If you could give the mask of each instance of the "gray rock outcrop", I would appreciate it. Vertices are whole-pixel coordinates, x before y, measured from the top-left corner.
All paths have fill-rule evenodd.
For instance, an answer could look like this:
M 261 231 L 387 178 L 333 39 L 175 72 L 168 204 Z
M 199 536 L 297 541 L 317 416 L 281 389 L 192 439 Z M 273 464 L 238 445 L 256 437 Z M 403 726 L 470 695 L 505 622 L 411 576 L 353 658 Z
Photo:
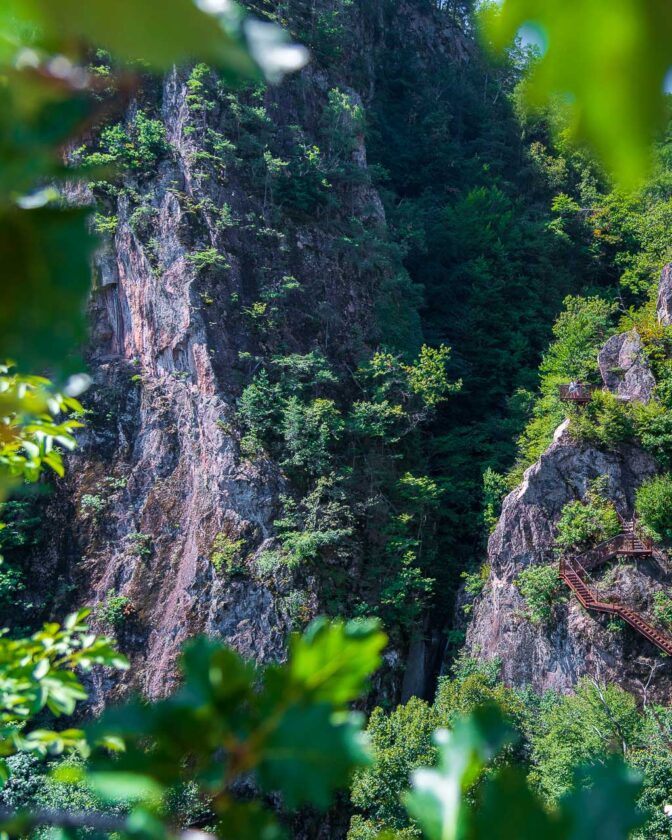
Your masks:
M 634 444 L 607 451 L 573 439 L 567 420 L 556 431 L 553 442 L 539 460 L 526 471 L 521 485 L 506 497 L 498 524 L 488 544 L 489 581 L 474 605 L 467 633 L 467 648 L 475 657 L 501 659 L 503 679 L 513 685 L 529 684 L 540 690 L 569 691 L 582 674 L 617 683 L 643 696 L 668 699 L 672 685 L 672 663 L 643 638 L 626 627 L 619 630 L 606 617 L 587 612 L 568 591 L 562 591 L 548 625 L 533 625 L 526 616 L 526 605 L 515 583 L 520 571 L 532 565 L 555 562 L 554 539 L 557 522 L 566 503 L 584 498 L 591 481 L 601 475 L 608 477 L 607 494 L 622 515 L 633 512 L 636 488 L 648 477 L 656 473 L 657 466 L 653 458 Z M 639 334 L 633 330 L 610 337 L 598 355 L 598 364 L 606 388 L 623 400 L 647 402 L 652 399 L 656 384 Z M 653 592 L 672 583 L 670 568 L 658 555 L 651 559 L 600 570 L 601 590 L 646 615 L 651 613 Z M 672 263 L 662 271 L 658 297 L 658 319 L 661 324 L 672 325 Z
M 605 344 L 598 356 L 598 363 L 601 375 L 608 390 L 623 400 L 637 400 L 647 404 L 652 397 L 656 382 L 649 366 L 639 334 L 634 329 L 627 332 L 612 336 Z
M 672 326 L 672 262 L 663 268 L 660 281 L 657 302 L 658 322 L 664 326 Z
M 474 607 L 467 634 L 467 646 L 472 655 L 486 659 L 501 658 L 503 680 L 514 686 L 529 684 L 539 691 L 551 689 L 566 692 L 585 674 L 616 682 L 640 694 L 653 667 L 657 669 L 655 692 L 663 696 L 669 691 L 672 674 L 672 663 L 662 659 L 656 649 L 628 628 L 615 634 L 605 620 L 585 611 L 576 600 L 563 592 L 548 626 L 531 624 L 525 616 L 525 603 L 514 582 L 519 572 L 531 565 L 555 561 L 553 547 L 556 524 L 564 504 L 584 497 L 591 481 L 601 475 L 608 476 L 608 494 L 623 514 L 633 510 L 635 489 L 657 470 L 653 459 L 637 447 L 627 446 L 617 451 L 607 452 L 575 442 L 565 426 L 540 459 L 526 471 L 522 484 L 505 499 L 499 522 L 489 541 L 488 559 L 491 569 L 490 579 Z

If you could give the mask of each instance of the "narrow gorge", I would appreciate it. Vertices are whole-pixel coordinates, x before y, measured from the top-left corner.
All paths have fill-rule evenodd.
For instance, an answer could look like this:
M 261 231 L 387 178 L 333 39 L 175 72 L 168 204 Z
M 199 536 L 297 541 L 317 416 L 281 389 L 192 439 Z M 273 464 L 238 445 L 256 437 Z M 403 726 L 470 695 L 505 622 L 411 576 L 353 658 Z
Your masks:
M 79 218 L 79 252 L 58 229 L 58 271 L 93 272 L 85 303 L 86 339 L 78 351 L 56 295 L 35 350 L 36 368 L 52 380 L 24 376 L 20 354 L 35 338 L 10 324 L 20 363 L 1 366 L 0 469 L 0 607 L 7 618 L 0 645 L 34 644 L 18 678 L 35 681 L 31 704 L 18 693 L 0 768 L 0 812 L 67 815 L 77 839 L 93 836 L 92 812 L 108 834 L 131 840 L 222 839 L 434 840 L 437 829 L 422 809 L 434 797 L 468 838 L 668 838 L 672 771 L 672 173 L 670 122 L 657 136 L 647 181 L 625 190 L 588 137 L 571 138 L 571 98 L 534 95 L 549 56 L 524 26 L 498 44 L 496 7 L 467 0 L 310 0 L 173 0 L 166 33 L 140 0 L 158 35 L 122 32 L 96 0 L 73 36 L 60 16 L 40 21 L 47 39 L 13 57 L 6 78 L 46 79 L 58 95 L 16 100 L 48 137 L 49 163 L 12 193 L 11 207 Z M 114 821 L 135 815 L 134 792 L 108 796 L 105 773 L 128 769 L 149 783 L 142 830 Z M 85 728 L 78 735 L 21 734 L 49 711 Z M 50 703 L 39 682 L 59 666 L 73 696 Z M 625 828 L 611 834 L 607 804 L 620 798 Z M 49 108 L 73 110 L 58 134 Z M 47 660 L 58 633 L 68 656 Z M 40 820 L 16 823 L 26 835 L 44 830 Z

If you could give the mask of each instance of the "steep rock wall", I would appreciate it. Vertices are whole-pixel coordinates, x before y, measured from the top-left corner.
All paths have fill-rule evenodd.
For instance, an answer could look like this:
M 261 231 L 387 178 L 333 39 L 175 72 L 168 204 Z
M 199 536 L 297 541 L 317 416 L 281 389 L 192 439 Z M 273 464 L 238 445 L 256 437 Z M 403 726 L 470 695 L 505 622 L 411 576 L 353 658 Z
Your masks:
M 318 611 L 322 594 L 311 570 L 255 574 L 258 555 L 272 545 L 286 479 L 277 462 L 242 456 L 235 402 L 264 356 L 320 350 L 356 393 L 351 372 L 381 341 L 377 312 L 382 300 L 400 324 L 412 309 L 398 285 L 399 265 L 361 253 L 369 237 L 382 250 L 389 242 L 382 204 L 368 171 L 364 138 L 343 114 L 337 128 L 349 137 L 345 149 L 328 148 L 324 127 L 331 90 L 338 89 L 354 107 L 375 94 L 368 66 L 382 22 L 374 8 L 351 19 L 357 49 L 340 71 L 315 64 L 281 86 L 242 94 L 246 116 L 211 75 L 201 77 L 212 96 L 199 108 L 190 99 L 195 89 L 188 70 L 177 70 L 136 97 L 122 121 L 129 126 L 139 112 L 161 121 L 167 145 L 148 169 L 130 169 L 119 184 L 93 188 L 106 219 L 115 221 L 96 261 L 96 287 L 90 303 L 91 331 L 89 362 L 95 384 L 86 398 L 89 418 L 61 491 L 48 505 L 52 527 L 47 547 L 35 559 L 45 591 L 58 579 L 67 581 L 56 603 L 103 605 L 121 595 L 127 615 L 116 635 L 135 665 L 119 684 L 101 684 L 99 697 L 127 689 L 128 681 L 152 698 L 174 687 L 176 655 L 182 642 L 196 632 L 212 633 L 258 661 L 282 657 L 286 635 L 296 621 L 296 593 L 300 591 L 302 620 Z M 308 209 L 287 210 L 274 196 L 268 172 L 273 163 L 298 137 L 309 161 L 312 145 L 320 143 L 322 156 L 339 156 L 349 177 L 329 186 L 334 194 Z M 397 20 L 423 48 L 464 57 L 464 42 L 413 7 L 400 5 Z M 240 545 L 245 574 L 220 576 L 210 560 L 218 537 Z M 356 590 L 361 556 L 345 574 Z M 399 651 L 389 654 L 391 670 L 402 677 Z M 359 78 L 361 96 L 348 82 Z M 362 238 L 353 242 L 353 228 Z

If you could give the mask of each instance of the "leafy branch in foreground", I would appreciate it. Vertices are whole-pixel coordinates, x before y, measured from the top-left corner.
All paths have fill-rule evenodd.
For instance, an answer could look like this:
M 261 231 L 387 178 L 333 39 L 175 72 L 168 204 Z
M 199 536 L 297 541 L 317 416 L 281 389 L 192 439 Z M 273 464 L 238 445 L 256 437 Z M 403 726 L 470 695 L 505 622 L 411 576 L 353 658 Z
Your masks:
M 140 70 L 160 72 L 176 63 L 199 59 L 212 63 L 227 80 L 278 80 L 283 73 L 300 68 L 308 58 L 304 48 L 291 44 L 281 27 L 249 17 L 234 3 L 196 3 L 191 0 L 165 0 L 157 17 L 154 0 L 116 0 L 113 13 L 109 0 L 35 2 L 31 0 L 5 0 L 0 11 L 0 130 L 3 166 L 0 175 L 0 260 L 3 266 L 3 306 L 0 312 L 0 357 L 10 356 L 23 366 L 61 368 L 77 362 L 70 356 L 84 338 L 83 300 L 91 284 L 90 257 L 98 241 L 89 228 L 90 209 L 66 205 L 55 186 L 79 176 L 75 169 L 63 165 L 63 152 L 92 125 L 120 107 L 138 83 Z M 115 70 L 105 80 L 105 91 L 120 90 L 116 100 L 108 98 L 101 107 L 99 78 L 86 66 L 92 47 L 110 50 Z
M 4 758 L 20 751 L 28 751 L 43 755 L 57 755 L 68 749 L 76 749 L 85 754 L 89 751 L 83 730 L 72 728 L 56 732 L 42 728 L 31 728 L 31 724 L 44 709 L 57 716 L 73 714 L 78 701 L 86 700 L 87 694 L 74 670 L 90 671 L 95 664 L 124 670 L 128 665 L 126 659 L 115 650 L 108 639 L 91 634 L 84 620 L 90 611 L 82 610 L 69 616 L 62 627 L 55 623 L 45 624 L 44 628 L 27 639 L 12 640 L 0 634 L 0 782 L 6 781 L 9 772 Z M 105 744 L 110 748 L 115 743 L 108 739 Z
M 486 7 L 487 33 L 498 47 L 506 47 L 521 29 L 540 46 L 542 54 L 532 67 L 526 90 L 530 103 L 540 105 L 557 98 L 565 108 L 572 133 L 580 142 L 588 142 L 614 176 L 625 187 L 637 186 L 650 170 L 654 137 L 663 126 L 668 113 L 665 82 L 672 60 L 672 12 L 666 3 L 637 0 L 594 0 L 588 3 L 568 3 L 561 0 L 506 0 L 500 7 L 493 3 Z
M 159 838 L 177 832 L 167 819 L 164 803 L 184 782 L 195 783 L 212 810 L 212 830 L 222 838 L 273 838 L 285 836 L 272 811 L 264 806 L 257 795 L 280 794 L 285 807 L 290 810 L 308 804 L 321 809 L 328 807 L 336 791 L 348 785 L 353 770 L 370 760 L 361 732 L 364 717 L 346 707 L 364 692 L 369 677 L 379 665 L 386 638 L 375 621 L 331 622 L 318 618 L 303 635 L 291 637 L 287 664 L 258 668 L 216 641 L 199 637 L 186 645 L 182 659 L 183 685 L 172 697 L 152 705 L 139 699 L 107 712 L 88 729 L 89 742 L 107 745 L 125 742 L 125 751 L 112 757 L 105 751 L 95 750 L 87 767 L 62 767 L 57 776 L 63 783 L 86 784 L 101 801 L 126 811 L 111 827 L 106 822 L 102 830 Z M 35 814 L 11 814 L 0 828 L 16 835 L 35 823 Z M 44 818 L 63 827 L 85 819 L 83 815 L 49 813 Z M 94 812 L 88 825 L 101 827 Z
M 69 450 L 74 449 L 76 442 L 72 432 L 83 425 L 71 415 L 82 414 L 83 408 L 73 395 L 84 389 L 88 383 L 88 377 L 73 377 L 65 393 L 56 392 L 52 387 L 50 381 L 44 377 L 19 375 L 6 365 L 0 365 L 0 498 L 12 480 L 37 481 L 44 467 L 48 467 L 61 476 L 65 473 L 59 447 Z

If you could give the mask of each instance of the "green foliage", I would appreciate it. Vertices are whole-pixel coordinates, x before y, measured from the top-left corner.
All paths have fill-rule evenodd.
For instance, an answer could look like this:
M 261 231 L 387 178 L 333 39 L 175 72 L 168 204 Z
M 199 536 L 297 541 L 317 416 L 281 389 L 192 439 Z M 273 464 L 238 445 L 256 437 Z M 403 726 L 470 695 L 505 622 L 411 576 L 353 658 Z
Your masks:
M 582 408 L 576 408 L 571 415 L 570 431 L 577 439 L 588 441 L 607 449 L 614 449 L 623 443 L 632 440 L 635 434 L 635 425 L 633 419 L 633 411 L 630 404 L 620 401 L 615 395 L 607 391 L 599 390 L 594 392 L 589 403 Z
M 253 455 L 263 447 L 264 441 L 270 439 L 276 425 L 277 411 L 280 398 L 280 388 L 278 384 L 271 384 L 267 370 L 262 370 L 243 391 L 239 400 L 237 409 L 239 417 L 245 429 L 245 433 L 241 441 L 241 448 L 244 453 Z
M 328 141 L 328 151 L 332 167 L 337 160 L 341 164 L 347 160 L 357 148 L 358 139 L 363 135 L 365 128 L 365 116 L 363 107 L 352 99 L 350 95 L 344 91 L 335 88 L 328 91 L 328 103 L 322 114 L 322 129 Z
M 119 631 L 129 617 L 133 614 L 134 610 L 131 600 L 128 596 L 120 595 L 115 595 L 114 590 L 110 589 L 104 601 L 96 608 L 96 616 L 101 623 L 113 631 Z
M 577 141 L 589 143 L 615 177 L 626 187 L 637 185 L 650 170 L 650 149 L 655 134 L 662 127 L 667 116 L 664 81 L 670 62 L 669 44 L 672 38 L 672 15 L 652 5 L 625 0 L 616 6 L 605 0 L 598 0 L 587 9 L 569 8 L 562 2 L 541 2 L 533 0 L 506 0 L 498 14 L 491 5 L 487 31 L 500 49 L 508 44 L 524 24 L 543 42 L 542 54 L 532 66 L 526 86 L 527 99 L 534 105 L 545 104 L 560 96 L 566 111 L 566 124 Z
M 506 764 L 488 774 L 484 782 L 477 787 L 473 805 L 469 795 L 487 766 L 515 737 L 502 719 L 496 707 L 484 706 L 457 722 L 451 731 L 439 730 L 436 734 L 439 759 L 438 769 L 420 768 L 413 772 L 412 790 L 405 800 L 410 813 L 421 825 L 427 840 L 442 840 L 446 838 L 500 838 L 504 840 L 525 837 L 566 838 L 591 836 L 602 831 L 608 821 L 610 837 L 625 838 L 644 821 L 636 809 L 636 798 L 640 789 L 639 779 L 618 759 L 581 771 L 577 777 L 577 790 L 562 800 L 555 812 L 547 811 L 530 788 L 521 769 Z
M 329 467 L 331 463 L 330 449 L 338 440 L 344 428 L 342 417 L 333 400 L 318 398 L 306 405 L 296 396 L 290 396 L 284 407 L 282 433 L 285 455 L 282 465 L 290 470 L 297 469 L 303 474 L 314 476 L 324 473 Z
M 128 540 L 131 552 L 136 556 L 145 558 L 151 556 L 153 552 L 153 541 L 151 535 L 140 532 L 131 532 L 128 536 Z
M 182 658 L 183 686 L 173 697 L 150 706 L 138 700 L 104 714 L 91 730 L 124 739 L 127 750 L 114 761 L 98 754 L 83 779 L 107 801 L 117 801 L 133 789 L 135 802 L 129 820 L 139 820 L 147 808 L 157 821 L 156 794 L 169 789 L 186 777 L 210 795 L 222 836 L 256 836 L 255 825 L 275 825 L 274 817 L 259 801 L 239 800 L 234 793 L 236 781 L 253 777 L 262 794 L 281 793 L 286 808 L 293 809 L 307 803 L 322 809 L 329 805 L 335 791 L 346 783 L 355 767 L 368 760 L 360 735 L 361 717 L 346 708 L 359 695 L 378 664 L 385 638 L 371 622 L 330 623 L 315 621 L 302 637 L 291 637 L 287 663 L 259 669 L 213 641 L 202 638 L 189 643 Z M 151 751 L 146 750 L 147 739 L 154 745 Z
M 640 734 L 642 724 L 634 697 L 616 685 L 603 686 L 585 677 L 578 682 L 575 694 L 555 696 L 539 708 L 531 739 L 533 768 L 530 775 L 531 782 L 547 801 L 556 802 L 574 786 L 574 769 L 582 763 L 604 760 L 609 754 L 616 753 L 627 756 L 629 747 L 635 744 Z
M 283 550 L 280 556 L 282 564 L 294 567 L 313 562 L 320 557 L 327 562 L 344 560 L 347 555 L 348 540 L 353 534 L 353 519 L 346 495 L 338 479 L 330 474 L 318 477 L 313 489 L 304 498 L 297 502 L 289 497 L 283 497 L 283 517 L 275 522 L 280 542 Z
M 614 506 L 605 496 L 608 480 L 607 476 L 601 476 L 590 484 L 584 500 L 571 502 L 564 505 L 557 525 L 556 546 L 563 553 L 576 552 L 616 536 L 621 530 L 619 518 Z
M 497 525 L 503 500 L 509 490 L 509 482 L 506 476 L 496 472 L 491 467 L 487 467 L 483 474 L 483 519 L 487 532 L 491 533 Z
M 16 500 L 0 503 L 0 521 L 3 527 L 0 528 L 0 553 L 17 548 L 36 545 L 40 542 L 42 535 L 38 527 L 40 523 L 40 517 L 35 515 L 35 510 L 31 501 Z
M 9 615 L 21 602 L 22 595 L 26 588 L 26 583 L 25 574 L 21 569 L 7 563 L 4 558 L 0 557 L 0 607 Z
M 96 517 L 103 513 L 107 508 L 109 500 L 97 494 L 83 494 L 80 500 L 80 510 L 85 515 L 89 515 Z
M 647 479 L 638 489 L 636 495 L 636 510 L 644 531 L 655 541 L 667 544 L 672 543 L 672 475 L 665 474 Z
M 433 348 L 423 345 L 416 361 L 411 365 L 401 365 L 403 371 L 407 374 L 408 382 L 412 392 L 420 397 L 424 405 L 431 409 L 444 400 L 452 392 L 458 391 L 461 386 L 461 382 L 450 382 L 446 369 L 447 364 L 450 357 L 450 348 L 443 345 L 437 348 Z
M 531 417 L 519 441 L 519 459 L 512 481 L 519 480 L 523 469 L 536 460 L 552 441 L 553 432 L 566 416 L 568 408 L 559 399 L 558 386 L 574 380 L 590 383 L 598 381 L 597 353 L 612 331 L 615 305 L 599 297 L 583 297 L 569 296 L 564 301 L 564 308 L 553 327 L 554 340 L 544 355 L 541 365 L 541 396 L 532 404 Z M 586 421 L 580 411 L 572 414 L 572 427 L 576 434 L 613 443 L 624 433 L 612 416 L 613 411 L 620 418 L 612 396 L 597 393 L 595 404 L 587 407 L 591 412 Z
M 448 394 L 458 391 L 462 382 L 451 382 L 447 373 L 446 367 L 450 356 L 450 348 L 442 345 L 436 349 L 423 345 L 417 358 L 412 364 L 406 364 L 390 353 L 378 352 L 373 356 L 365 373 L 370 375 L 375 385 L 376 396 L 387 397 L 393 394 L 398 395 L 407 402 L 413 395 L 418 397 L 422 405 L 431 409 L 447 398 Z
M 274 357 L 267 369 L 262 369 L 242 392 L 237 411 L 243 428 L 242 453 L 258 457 L 267 450 L 280 462 L 298 492 L 283 499 L 283 515 L 275 522 L 280 548 L 267 549 L 257 557 L 257 570 L 266 576 L 283 566 L 295 567 L 319 560 L 325 578 L 322 587 L 334 609 L 339 611 L 350 587 L 341 571 L 358 553 L 355 512 L 359 504 L 379 516 L 380 497 L 371 487 L 383 485 L 398 512 L 378 527 L 376 555 L 371 558 L 366 569 L 365 597 L 357 608 L 357 614 L 370 614 L 372 603 L 391 627 L 408 628 L 420 615 L 434 584 L 424 568 L 433 549 L 426 536 L 443 492 L 437 483 L 425 476 L 405 473 L 399 479 L 392 470 L 369 458 L 373 439 L 384 453 L 431 416 L 437 404 L 455 387 L 446 375 L 447 347 L 434 352 L 425 346 L 416 362 L 409 364 L 390 353 L 377 353 L 357 373 L 365 399 L 340 404 L 327 395 L 345 389 L 320 352 Z M 353 452 L 360 452 L 357 472 L 349 466 Z
M 563 302 L 564 308 L 553 327 L 554 341 L 545 354 L 540 368 L 545 378 L 553 378 L 560 382 L 575 380 L 593 383 L 598 377 L 597 352 L 613 331 L 613 316 L 617 306 L 599 297 L 580 297 L 568 296 Z
M 244 570 L 241 559 L 241 553 L 245 546 L 245 539 L 239 539 L 235 540 L 224 532 L 219 532 L 214 539 L 210 556 L 210 560 L 214 568 L 217 573 L 237 574 Z
M 532 623 L 536 624 L 549 621 L 552 615 L 553 608 L 560 599 L 563 588 L 556 566 L 533 565 L 521 570 L 514 581 L 526 603 L 526 616 Z
M 573 838 L 586 836 L 583 831 L 604 837 L 663 838 L 670 832 L 662 808 L 667 801 L 672 763 L 667 745 L 672 720 L 668 708 L 639 709 L 634 697 L 616 686 L 604 686 L 586 677 L 578 681 L 575 694 L 562 695 L 549 692 L 540 696 L 528 689 L 515 691 L 500 683 L 498 662 L 481 662 L 462 656 L 457 661 L 452 678 L 441 678 L 433 706 L 416 698 L 389 713 L 377 708 L 370 718 L 369 732 L 375 764 L 356 773 L 351 800 L 359 812 L 352 819 L 348 840 L 369 840 L 378 836 L 439 838 L 494 837 L 511 840 L 527 837 Z M 409 773 L 412 779 L 412 793 L 404 794 Z M 432 727 L 440 726 L 435 746 L 431 737 Z M 400 807 L 400 797 L 409 804 L 409 816 Z M 428 769 L 438 759 L 438 768 Z
M 62 628 L 57 624 L 46 624 L 43 629 L 27 639 L 12 640 L 0 635 L 0 756 L 0 780 L 5 780 L 10 772 L 4 758 L 20 751 L 34 752 L 39 755 L 57 754 L 66 749 L 86 750 L 86 739 L 82 730 L 68 729 L 59 732 L 53 732 L 34 725 L 34 719 L 44 709 L 56 716 L 72 714 L 78 701 L 85 700 L 87 695 L 73 669 L 88 671 L 96 664 L 121 669 L 128 667 L 125 658 L 116 652 L 107 639 L 91 634 L 84 621 L 89 611 L 83 610 L 68 617 Z
M 464 581 L 464 594 L 468 597 L 469 601 L 463 605 L 462 609 L 467 616 L 471 613 L 473 606 L 473 600 L 479 596 L 483 590 L 490 576 L 491 568 L 488 564 L 483 564 L 478 571 L 472 573 L 465 571 L 461 572 L 461 576 Z
M 423 829 L 424 836 L 430 840 L 466 836 L 469 813 L 468 801 L 465 795 L 477 780 L 484 767 L 511 738 L 494 708 L 474 712 L 469 718 L 459 721 L 451 732 L 443 729 L 438 730 L 435 736 L 439 759 L 438 769 L 419 768 L 412 773 L 412 790 L 405 798 L 406 807 Z
M 662 591 L 659 590 L 653 593 L 653 614 L 657 621 L 669 630 L 672 626 L 672 599 Z
M 211 268 L 229 269 L 230 265 L 225 256 L 220 253 L 215 247 L 209 247 L 201 250 L 192 252 L 186 255 L 187 262 L 195 267 L 197 271 L 202 271 Z
M 209 89 L 212 76 L 212 70 L 207 64 L 199 63 L 194 66 L 186 83 L 187 91 L 186 102 L 190 111 L 203 114 L 211 110 L 215 107 L 215 103 L 209 95 Z
M 359 770 L 355 776 L 351 791 L 352 804 L 366 814 L 351 824 L 348 840 L 365 840 L 370 832 L 386 829 L 397 831 L 408 827 L 408 818 L 400 799 L 401 792 L 406 789 L 411 771 L 419 766 L 435 763 L 436 749 L 432 741 L 432 733 L 440 723 L 440 717 L 430 704 L 418 698 L 412 698 L 404 705 L 400 705 L 388 715 L 380 708 L 374 709 L 369 720 L 367 731 L 375 763 L 372 767 Z M 417 830 L 408 836 L 420 836 Z
M 83 408 L 74 397 L 55 392 L 49 381 L 42 377 L 18 375 L 5 365 L 0 365 L 0 463 L 0 494 L 4 494 L 14 481 L 36 482 L 46 466 L 62 477 L 64 471 L 60 447 L 70 450 L 75 447 L 74 430 L 83 425 L 70 415 L 82 414 Z M 77 383 L 72 382 L 71 390 L 77 390 Z
M 652 402 L 645 406 L 639 407 L 635 416 L 635 423 L 636 435 L 642 446 L 654 456 L 663 469 L 668 470 L 672 468 L 672 411 Z
M 147 173 L 152 171 L 159 159 L 167 153 L 168 149 L 164 124 L 159 120 L 150 118 L 141 110 L 137 110 L 126 126 L 120 123 L 104 128 L 100 136 L 99 151 L 86 155 L 81 161 L 90 166 L 103 166 L 112 164 Z
M 367 731 L 375 761 L 373 765 L 356 772 L 351 792 L 352 802 L 361 813 L 353 818 L 347 840 L 368 840 L 377 831 L 401 832 L 400 837 L 421 837 L 416 821 L 410 820 L 402 805 L 402 795 L 406 789 L 411 771 L 426 764 L 434 764 L 438 753 L 431 736 L 437 726 L 452 727 L 482 704 L 499 703 L 509 724 L 517 724 L 521 717 L 523 705 L 513 691 L 498 681 L 499 667 L 496 663 L 484 663 L 462 657 L 457 664 L 454 677 L 440 678 L 435 702 L 431 705 L 418 698 L 412 698 L 389 713 L 380 708 L 373 710 Z

